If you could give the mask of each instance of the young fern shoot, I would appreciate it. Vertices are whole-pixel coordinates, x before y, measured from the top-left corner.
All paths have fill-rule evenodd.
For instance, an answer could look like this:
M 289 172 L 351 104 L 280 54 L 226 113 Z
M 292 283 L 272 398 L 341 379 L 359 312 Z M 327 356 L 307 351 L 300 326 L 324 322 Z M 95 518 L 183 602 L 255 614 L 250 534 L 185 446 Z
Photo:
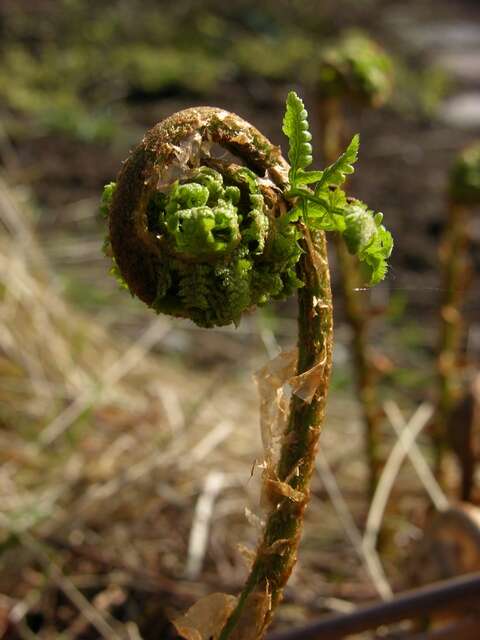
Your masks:
M 435 469 L 438 481 L 445 483 L 444 460 L 451 441 L 459 456 L 462 467 L 462 500 L 468 500 L 473 486 L 474 464 L 471 437 L 465 437 L 465 432 L 469 429 L 468 421 L 464 420 L 462 426 L 454 425 L 450 437 L 448 432 L 453 413 L 462 399 L 461 343 L 464 330 L 462 316 L 462 306 L 469 284 L 470 267 L 469 248 L 471 240 L 470 218 L 472 208 L 480 205 L 480 142 L 476 142 L 462 151 L 453 164 L 450 175 L 448 217 L 440 251 L 440 257 L 443 281 L 440 317 L 440 332 L 437 365 L 437 381 L 438 387 L 437 408 L 434 420 L 433 442 L 435 457 Z
M 392 246 L 392 238 L 381 223 L 381 215 L 372 213 L 364 203 L 347 197 L 341 187 L 357 156 L 358 140 L 356 136 L 343 155 L 323 172 L 307 170 L 312 162 L 311 136 L 304 104 L 294 92 L 289 92 L 283 128 L 289 142 L 289 166 L 279 152 L 260 132 L 236 115 L 207 106 L 180 111 L 152 129 L 127 160 L 119 174 L 115 188 L 108 185 L 103 205 L 110 225 L 106 247 L 114 261 L 114 272 L 128 288 L 156 311 L 189 318 L 202 327 L 240 322 L 242 313 L 297 290 L 298 302 L 298 357 L 292 395 L 288 422 L 282 437 L 278 458 L 264 468 L 264 485 L 269 497 L 270 507 L 245 587 L 218 627 L 207 633 L 216 640 L 263 638 L 289 576 L 294 567 L 325 408 L 331 367 L 333 319 L 325 231 L 337 231 L 360 259 L 373 284 L 384 276 Z M 212 143 L 217 143 L 241 158 L 243 165 L 212 156 Z
M 373 41 L 358 31 L 347 31 L 335 45 L 322 50 L 316 86 L 318 95 L 317 109 L 323 137 L 323 154 L 327 162 L 333 162 L 341 150 L 346 126 L 343 113 L 344 104 L 347 100 L 362 107 L 377 108 L 387 102 L 392 90 L 392 62 L 382 49 Z M 376 389 L 377 373 L 370 354 L 368 342 L 369 326 L 369 312 L 359 299 L 356 290 L 363 285 L 362 278 L 350 256 L 348 240 L 346 245 L 338 236 L 334 240 L 339 269 L 340 283 L 344 300 L 346 319 L 352 331 L 352 350 L 357 389 L 365 426 L 365 448 L 368 467 L 368 496 L 372 499 L 382 467 L 380 428 L 382 410 Z

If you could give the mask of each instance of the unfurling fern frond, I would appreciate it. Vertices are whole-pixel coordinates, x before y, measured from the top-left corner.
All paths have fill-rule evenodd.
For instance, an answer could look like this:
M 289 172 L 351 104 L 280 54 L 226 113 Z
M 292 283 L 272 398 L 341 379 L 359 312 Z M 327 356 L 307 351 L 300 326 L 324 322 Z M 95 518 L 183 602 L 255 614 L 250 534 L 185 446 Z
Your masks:
M 209 630 L 209 636 L 227 640 L 245 620 L 263 636 L 295 563 L 303 519 L 325 407 L 331 367 L 333 322 L 327 247 L 323 230 L 342 232 L 350 248 L 367 264 L 372 281 L 377 281 L 385 274 L 385 260 L 391 249 L 391 237 L 381 225 L 381 218 L 356 201 L 349 201 L 340 186 L 352 169 L 358 150 L 358 137 L 354 139 L 343 155 L 324 171 L 306 171 L 312 162 L 312 149 L 307 114 L 302 101 L 293 91 L 288 95 L 283 129 L 289 140 L 290 168 L 279 151 L 257 129 L 234 114 L 210 107 L 196 107 L 175 114 L 150 130 L 122 166 L 115 185 L 106 186 L 102 207 L 109 221 L 108 252 L 130 291 L 159 313 L 188 318 L 203 328 L 238 323 L 243 313 L 274 299 L 282 299 L 297 289 L 299 306 L 297 376 L 308 375 L 308 398 L 298 391 L 292 394 L 289 417 L 282 436 L 277 462 L 268 461 L 269 496 L 272 506 L 245 587 L 221 629 Z M 215 143 L 238 157 L 239 163 L 209 153 Z
M 312 163 L 311 136 L 308 130 L 308 114 L 301 99 L 293 92 L 289 92 L 287 99 L 286 111 L 283 123 L 283 131 L 288 138 L 290 147 L 288 156 L 292 165 L 289 174 L 290 188 L 287 194 L 295 204 L 289 216 L 301 218 L 309 228 L 324 231 L 336 231 L 343 235 L 350 252 L 356 255 L 363 264 L 370 284 L 375 284 L 385 277 L 387 270 L 387 261 L 393 246 L 392 236 L 381 224 L 381 214 L 375 214 L 359 201 L 347 198 L 345 193 L 340 187 L 354 170 L 353 164 L 357 161 L 359 146 L 359 135 L 355 135 L 346 149 L 337 160 L 323 171 L 304 171 Z
M 357 255 L 363 265 L 370 284 L 376 284 L 383 280 L 387 272 L 389 258 L 393 248 L 393 238 L 381 223 L 383 219 L 383 214 L 372 212 L 362 201 L 354 200 L 348 204 L 345 215 L 346 226 L 343 237 L 351 254 Z

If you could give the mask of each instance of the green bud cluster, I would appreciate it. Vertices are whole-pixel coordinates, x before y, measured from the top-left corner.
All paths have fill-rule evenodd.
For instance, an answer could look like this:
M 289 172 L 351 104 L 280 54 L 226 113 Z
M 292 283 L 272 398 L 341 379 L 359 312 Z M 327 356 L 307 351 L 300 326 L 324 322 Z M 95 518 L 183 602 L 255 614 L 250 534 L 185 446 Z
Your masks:
M 173 254 L 193 259 L 219 256 L 232 251 L 239 243 L 241 239 L 237 206 L 240 198 L 240 189 L 235 186 L 223 187 L 222 177 L 218 172 L 204 168 L 195 176 L 194 181 L 183 184 L 175 183 L 167 195 L 159 193 L 152 203 L 151 216 L 161 235 L 168 238 Z
M 245 167 L 240 167 L 226 180 L 218 170 L 202 166 L 186 178 L 175 182 L 166 191 L 155 191 L 147 207 L 148 229 L 157 239 L 162 253 L 157 263 L 157 294 L 152 306 L 157 312 L 191 318 L 198 326 L 207 327 L 238 323 L 243 312 L 258 305 L 289 296 L 302 283 L 296 278 L 295 267 L 302 253 L 298 242 L 301 234 L 287 215 L 276 217 L 270 214 L 255 173 Z M 102 206 L 107 213 L 114 191 L 111 184 L 105 187 Z
M 345 229 L 343 233 L 343 238 L 350 253 L 357 256 L 367 280 L 372 284 L 376 284 L 385 278 L 387 271 L 387 259 L 391 254 L 393 247 L 393 239 L 382 223 L 384 215 L 380 212 L 374 213 L 361 201 L 354 199 L 346 206 L 345 217 Z

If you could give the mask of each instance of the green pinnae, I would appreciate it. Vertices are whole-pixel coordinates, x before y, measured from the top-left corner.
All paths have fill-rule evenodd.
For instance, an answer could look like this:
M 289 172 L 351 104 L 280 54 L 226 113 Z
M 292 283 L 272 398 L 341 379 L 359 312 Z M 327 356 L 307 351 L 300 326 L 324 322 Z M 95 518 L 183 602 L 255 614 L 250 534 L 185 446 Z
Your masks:
M 201 207 L 207 204 L 210 194 L 208 187 L 195 183 L 179 184 L 176 182 L 171 189 L 165 209 L 167 214 L 174 213 L 180 209 L 187 209 L 195 207 Z
M 165 211 L 160 212 L 159 217 L 164 223 L 167 234 L 173 245 L 175 253 L 192 258 L 213 256 L 231 251 L 240 241 L 239 219 L 238 210 L 231 199 L 238 201 L 239 194 L 231 189 L 227 192 L 223 189 L 217 189 L 212 196 L 208 187 L 194 182 L 185 184 L 174 184 L 166 202 Z M 207 207 L 207 201 L 212 204 Z
M 110 182 L 104 186 L 101 199 L 100 208 L 100 213 L 103 218 L 106 219 L 108 218 L 109 211 L 113 198 L 114 193 L 116 188 L 116 182 Z
M 344 240 L 350 253 L 358 256 L 367 279 L 372 284 L 376 284 L 385 278 L 387 268 L 387 262 L 392 252 L 393 246 L 393 240 L 391 235 L 382 224 L 383 214 L 379 212 L 374 214 L 364 203 L 353 198 L 348 205 L 344 218 L 346 226 L 343 235 Z
M 201 206 L 177 211 L 167 216 L 166 221 L 167 230 L 174 240 L 175 249 L 178 253 L 192 258 L 204 256 L 211 256 L 224 253 L 232 249 L 239 242 L 240 238 L 238 223 L 238 217 L 234 208 L 226 206 L 217 206 L 213 209 L 206 206 Z
M 354 255 L 364 251 L 371 243 L 377 232 L 377 226 L 374 218 L 369 210 L 360 201 L 354 201 L 348 207 L 345 216 L 346 227 L 343 236 L 348 249 Z
M 223 183 L 223 176 L 217 171 L 207 167 L 201 167 L 195 175 L 193 179 L 193 184 L 198 184 L 204 186 L 209 193 L 208 204 L 211 205 L 221 199 L 225 199 L 224 197 L 226 190 Z
M 289 187 L 288 196 L 297 198 L 295 206 L 289 215 L 290 219 L 300 217 L 311 230 L 335 231 L 342 235 L 350 252 L 358 257 L 368 282 L 374 284 L 380 282 L 387 274 L 387 262 L 393 247 L 393 238 L 381 223 L 383 218 L 382 214 L 373 212 L 361 201 L 347 197 L 341 186 L 354 170 L 353 165 L 357 160 L 359 144 L 359 136 L 355 135 L 347 148 L 335 162 L 322 171 L 312 171 L 307 168 L 312 162 L 311 147 L 305 144 L 305 132 L 308 132 L 308 115 L 303 102 L 294 92 L 289 92 L 287 99 L 287 106 L 282 128 L 290 143 L 289 158 L 291 165 L 289 173 Z
M 256 254 L 263 251 L 269 226 L 268 217 L 265 212 L 265 203 L 257 184 L 255 175 L 247 169 L 239 169 L 235 178 L 240 186 L 224 184 L 223 176 L 216 170 L 206 167 L 201 167 L 187 181 L 174 183 L 167 194 L 155 194 L 152 200 L 150 209 L 156 209 L 156 224 L 170 246 L 174 255 L 189 259 L 218 257 L 223 254 L 231 253 L 241 242 L 250 243 Z M 241 203 L 241 187 L 246 192 L 247 198 Z

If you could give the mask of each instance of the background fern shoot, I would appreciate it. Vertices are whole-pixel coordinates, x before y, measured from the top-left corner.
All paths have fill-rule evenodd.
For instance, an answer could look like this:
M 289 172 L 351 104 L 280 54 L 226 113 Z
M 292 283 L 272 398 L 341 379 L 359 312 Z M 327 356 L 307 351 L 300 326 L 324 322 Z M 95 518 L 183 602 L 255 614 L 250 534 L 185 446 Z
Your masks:
M 352 173 L 360 142 L 356 136 L 342 155 L 323 171 L 308 171 L 312 158 L 311 135 L 303 102 L 294 92 L 288 94 L 283 130 L 289 141 L 289 166 L 280 153 L 260 132 L 236 115 L 210 107 L 193 108 L 175 114 L 149 131 L 121 168 L 115 187 L 107 186 L 103 205 L 110 225 L 106 251 L 111 252 L 116 273 L 134 294 L 158 312 L 189 318 L 199 325 L 207 327 L 239 322 L 244 311 L 297 291 L 299 305 L 297 375 L 312 376 L 313 388 L 309 398 L 293 393 L 289 418 L 276 464 L 266 470 L 269 480 L 271 506 L 247 581 L 227 622 L 216 636 L 222 640 L 235 637 L 236 629 L 252 628 L 251 638 L 262 638 L 294 565 L 325 408 L 331 367 L 332 339 L 332 308 L 325 231 L 336 231 L 345 239 L 348 250 L 357 255 L 373 284 L 384 277 L 393 241 L 381 218 L 360 201 L 348 198 L 341 188 L 347 174 Z M 235 158 L 213 157 L 214 142 L 242 160 L 242 166 Z
M 388 55 L 372 40 L 361 31 L 346 31 L 335 45 L 327 46 L 322 52 L 316 80 L 317 106 L 320 127 L 323 135 L 323 156 L 327 162 L 333 162 L 342 148 L 347 135 L 344 107 L 353 104 L 362 108 L 378 108 L 390 98 L 393 86 L 393 64 Z M 368 343 L 370 323 L 369 310 L 358 297 L 356 290 L 363 285 L 361 275 L 352 262 L 347 250 L 356 239 L 346 234 L 346 247 L 339 237 L 335 239 L 336 256 L 339 264 L 339 278 L 345 305 L 346 320 L 352 331 L 353 366 L 355 373 L 357 390 L 365 427 L 365 452 L 368 465 L 367 492 L 370 499 L 373 495 L 382 469 L 381 441 L 381 421 L 383 412 L 376 388 L 378 374 L 372 360 Z M 367 229 L 373 225 L 368 216 L 358 206 L 351 215 L 351 225 L 357 223 L 368 236 Z M 379 274 L 380 279 L 386 274 Z
M 440 316 L 440 329 L 437 364 L 437 407 L 434 423 L 433 439 L 435 458 L 435 468 L 438 479 L 445 485 L 445 476 L 444 459 L 449 447 L 449 439 L 459 454 L 462 471 L 462 500 L 469 500 L 473 485 L 474 459 L 472 438 L 465 438 L 465 444 L 460 444 L 460 434 L 468 430 L 467 420 L 462 420 L 463 425 L 452 425 L 450 437 L 448 433 L 453 414 L 456 408 L 463 399 L 465 384 L 465 371 L 462 365 L 463 356 L 462 339 L 465 331 L 462 313 L 462 306 L 470 284 L 472 267 L 469 252 L 472 239 L 471 209 L 480 204 L 480 142 L 477 141 L 462 151 L 454 161 L 450 173 L 448 199 L 448 216 L 440 250 L 440 259 L 442 270 L 442 294 Z

